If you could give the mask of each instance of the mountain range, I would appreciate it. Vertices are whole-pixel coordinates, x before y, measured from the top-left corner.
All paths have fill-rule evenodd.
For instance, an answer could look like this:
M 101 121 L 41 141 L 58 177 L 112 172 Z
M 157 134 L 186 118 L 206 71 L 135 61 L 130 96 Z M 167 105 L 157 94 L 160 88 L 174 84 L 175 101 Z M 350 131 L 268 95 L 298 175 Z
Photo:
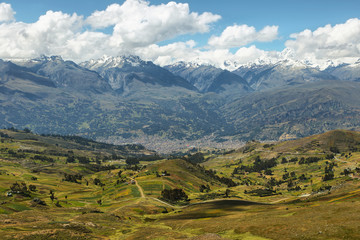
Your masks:
M 136 142 L 155 148 L 168 148 L 172 141 L 182 140 L 187 141 L 206 139 L 206 143 L 230 141 L 244 141 L 252 139 L 275 140 L 301 137 L 338 128 L 359 129 L 360 119 L 360 102 L 358 95 L 360 88 L 360 62 L 335 66 L 331 65 L 323 70 L 296 61 L 286 60 L 275 63 L 249 64 L 241 66 L 232 72 L 209 65 L 181 62 L 162 67 L 134 56 L 106 57 L 77 64 L 71 61 L 66 61 L 58 56 L 44 57 L 14 62 L 0 60 L 0 127 L 28 128 L 39 133 L 74 134 L 115 143 Z

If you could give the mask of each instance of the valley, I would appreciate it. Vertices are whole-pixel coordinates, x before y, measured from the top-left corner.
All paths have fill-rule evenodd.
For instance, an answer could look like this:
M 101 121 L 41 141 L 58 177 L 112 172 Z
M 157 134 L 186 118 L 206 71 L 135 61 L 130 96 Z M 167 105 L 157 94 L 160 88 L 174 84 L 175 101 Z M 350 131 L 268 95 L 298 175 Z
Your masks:
M 77 135 L 108 143 L 124 144 L 139 143 L 150 149 L 165 153 L 176 151 L 188 146 L 218 148 L 238 148 L 248 140 L 274 141 L 299 138 L 336 129 L 359 130 L 360 106 L 358 95 L 360 84 L 355 77 L 358 72 L 359 64 L 331 66 L 323 70 L 295 61 L 280 61 L 275 64 L 251 64 L 242 66 L 232 72 L 209 65 L 182 62 L 162 67 L 138 57 L 130 55 L 89 60 L 79 64 L 63 59 L 59 56 L 43 56 L 39 58 L 12 62 L 8 61 L 0 61 L 0 127 L 5 128 L 14 127 L 20 129 L 28 128 L 37 133 L 48 134 Z M 346 73 L 351 77 L 342 78 L 338 73 Z
M 348 240 L 360 239 L 360 38 L 360 1 L 198 1 L 140 0 L 72 1 L 19 0 L 0 2 L 0 240 L 176 240 Z

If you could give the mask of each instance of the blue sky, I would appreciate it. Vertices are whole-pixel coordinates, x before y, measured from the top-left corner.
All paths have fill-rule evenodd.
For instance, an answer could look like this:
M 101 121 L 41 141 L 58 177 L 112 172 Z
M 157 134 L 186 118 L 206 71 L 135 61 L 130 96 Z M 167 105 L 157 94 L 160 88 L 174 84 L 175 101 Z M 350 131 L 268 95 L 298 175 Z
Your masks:
M 196 38 L 197 42 L 205 44 L 208 38 L 212 34 L 220 34 L 228 26 L 234 24 L 246 24 L 259 29 L 267 25 L 279 25 L 280 39 L 269 43 L 257 43 L 256 45 L 261 48 L 267 50 L 282 50 L 286 41 L 291 33 L 303 31 L 305 29 L 313 30 L 324 25 L 342 23 L 351 18 L 355 18 L 360 17 L 360 1 L 356 0 L 347 0 L 343 1 L 335 0 L 276 0 L 272 1 L 268 0 L 224 0 L 220 1 L 216 0 L 190 0 L 186 1 L 175 1 L 181 3 L 188 3 L 191 11 L 200 12 L 210 12 L 221 15 L 222 19 L 214 25 L 211 33 L 194 36 L 182 36 L 176 39 L 190 40 Z M 50 10 L 71 13 L 75 12 L 81 15 L 88 16 L 96 10 L 103 10 L 109 5 L 113 3 L 117 3 L 121 4 L 125 1 L 105 0 L 63 0 L 59 1 L 39 0 L 16 0 L 14 1 L 8 1 L 17 13 L 15 16 L 17 20 L 27 22 L 33 22 L 37 20 L 39 16 Z M 155 5 L 170 2 L 161 0 L 150 0 L 150 3 Z M 171 39 L 164 42 L 168 43 L 175 40 Z
M 207 32 L 200 29 L 205 26 L 200 26 L 196 29 L 192 29 L 181 31 L 162 38 L 152 38 L 154 42 L 150 41 L 140 46 L 155 44 L 160 47 L 165 46 L 157 51 L 164 52 L 165 47 L 172 43 L 187 42 L 191 40 L 196 41 L 196 48 L 209 48 L 209 39 L 213 36 L 220 37 L 224 30 L 228 27 L 245 25 L 249 27 L 254 27 L 258 32 L 267 26 L 276 26 L 276 37 L 272 37 L 262 38 L 253 36 L 250 41 L 240 44 L 225 44 L 226 39 L 218 39 L 212 44 L 211 48 L 227 48 L 233 55 L 237 52 L 239 48 L 255 46 L 257 49 L 265 51 L 281 51 L 286 47 L 293 45 L 296 51 L 303 48 L 302 43 L 293 43 L 289 42 L 291 34 L 303 32 L 306 28 L 313 32 L 319 28 L 331 23 L 332 27 L 337 24 L 344 24 L 350 19 L 358 19 L 360 14 L 360 1 L 350 0 L 343 1 L 335 0 L 305 0 L 301 1 L 295 0 L 257 0 L 247 1 L 225 0 L 221 1 L 215 0 L 190 0 L 186 1 L 180 0 L 175 3 L 188 3 L 191 12 L 196 12 L 200 15 L 206 11 L 222 17 L 216 20 L 210 20 L 206 24 L 209 28 Z M 117 3 L 120 7 L 126 1 L 103 0 L 99 1 L 69 0 L 56 1 L 42 0 L 9 0 L 4 2 L 11 5 L 12 10 L 17 13 L 14 16 L 16 22 L 33 23 L 37 22 L 40 16 L 45 15 L 48 10 L 57 11 L 69 14 L 75 13 L 84 17 L 85 19 L 93 14 L 95 10 L 104 11 L 110 4 Z M 95 32 L 102 32 L 111 36 L 114 24 L 97 28 Z M 161 4 L 167 4 L 169 1 L 155 0 L 148 1 L 151 6 L 157 6 Z M 126 49 L 137 48 L 138 53 L 138 46 L 136 42 L 126 46 Z M 155 54 L 149 54 L 148 50 L 142 52 L 147 52 L 145 58 L 156 58 Z M 87 26 L 78 31 L 84 31 L 84 29 L 92 29 L 93 25 Z M 51 54 L 53 51 L 46 52 L 43 48 L 44 54 Z M 326 57 L 333 56 L 330 52 Z M 163 31 L 157 34 L 164 34 Z M 318 55 L 312 58 L 317 59 Z M 344 43 L 339 42 L 339 46 Z

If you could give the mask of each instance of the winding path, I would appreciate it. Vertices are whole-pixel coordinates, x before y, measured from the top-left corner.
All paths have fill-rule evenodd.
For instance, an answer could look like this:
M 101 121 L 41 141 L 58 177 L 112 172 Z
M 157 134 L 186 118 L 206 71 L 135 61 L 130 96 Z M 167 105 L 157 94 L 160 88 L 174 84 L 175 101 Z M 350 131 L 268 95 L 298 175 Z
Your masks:
M 145 196 L 144 192 L 142 188 L 134 178 L 131 178 L 132 181 L 134 181 L 140 193 L 141 197 L 141 198 L 145 198 Z

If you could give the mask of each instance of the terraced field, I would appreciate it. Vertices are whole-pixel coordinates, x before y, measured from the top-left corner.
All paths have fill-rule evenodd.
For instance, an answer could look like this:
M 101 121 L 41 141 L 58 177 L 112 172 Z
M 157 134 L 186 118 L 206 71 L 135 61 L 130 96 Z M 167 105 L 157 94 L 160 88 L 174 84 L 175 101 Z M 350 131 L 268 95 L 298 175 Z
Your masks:
M 154 161 L 141 161 L 136 165 L 125 164 L 125 158 L 111 159 L 111 152 L 75 148 L 63 147 L 53 144 L 47 144 L 36 139 L 36 135 L 21 133 L 21 139 L 16 138 L 0 137 L 0 234 L 2 239 L 251 239 L 360 239 L 359 217 L 357 213 L 360 209 L 360 178 L 359 174 L 360 152 L 353 150 L 357 142 L 351 131 L 351 140 L 342 137 L 341 145 L 316 144 L 314 140 L 323 138 L 325 142 L 333 137 L 313 136 L 311 140 L 307 139 L 289 143 L 268 143 L 250 142 L 240 149 L 223 154 L 204 153 L 206 161 L 200 164 L 191 163 L 186 155 L 181 159 L 161 159 Z M 164 199 L 163 190 L 183 189 L 189 200 L 175 201 Z M 330 152 L 329 147 L 339 147 L 339 153 Z M 89 163 L 83 163 L 85 157 L 89 158 Z M 285 148 L 287 144 L 292 147 Z

